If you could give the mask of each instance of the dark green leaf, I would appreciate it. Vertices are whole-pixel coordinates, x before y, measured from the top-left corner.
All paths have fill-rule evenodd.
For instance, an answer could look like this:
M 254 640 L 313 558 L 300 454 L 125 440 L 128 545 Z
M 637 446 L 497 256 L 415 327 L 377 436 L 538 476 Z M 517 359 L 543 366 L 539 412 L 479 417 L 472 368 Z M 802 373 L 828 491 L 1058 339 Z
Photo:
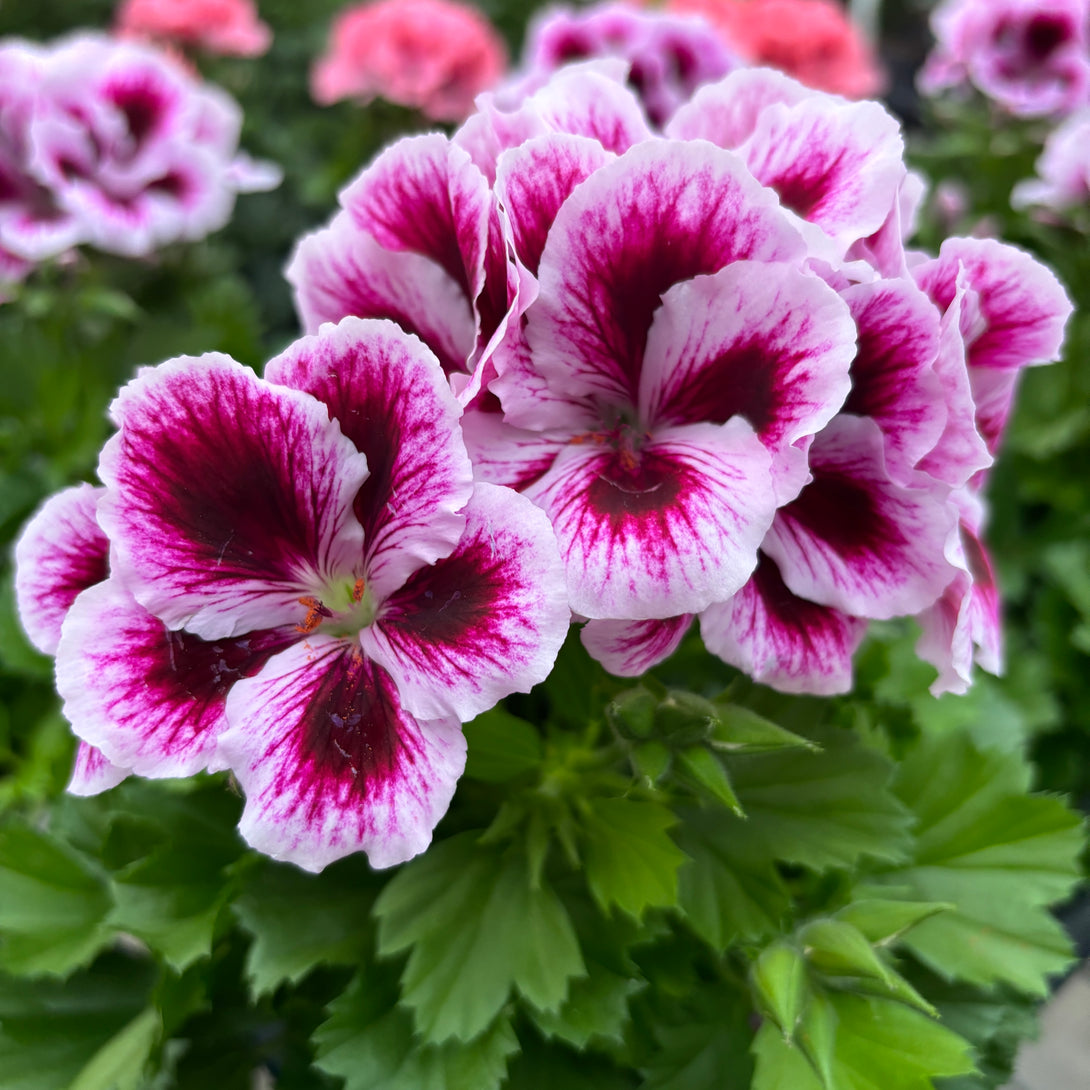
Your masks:
M 487 782 L 503 782 L 539 767 L 542 757 L 541 738 L 537 730 L 529 723 L 497 706 L 463 726 L 468 748 L 465 776 Z

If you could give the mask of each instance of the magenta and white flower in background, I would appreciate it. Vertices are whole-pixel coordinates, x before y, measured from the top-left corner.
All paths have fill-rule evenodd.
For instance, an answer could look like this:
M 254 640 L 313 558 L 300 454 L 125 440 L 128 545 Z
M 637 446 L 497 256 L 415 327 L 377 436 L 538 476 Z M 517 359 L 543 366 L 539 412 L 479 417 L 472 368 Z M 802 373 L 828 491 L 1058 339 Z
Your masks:
M 1040 207 L 1063 213 L 1090 204 L 1090 107 L 1086 107 L 1071 115 L 1047 135 L 1042 153 L 1036 163 L 1037 177 L 1016 184 L 1011 195 L 1011 203 L 1015 208 Z
M 1028 117 L 1067 114 L 1090 101 L 1090 4 L 1085 0 L 945 0 L 933 11 L 930 22 L 937 42 L 920 75 L 918 85 L 924 94 L 933 95 L 947 89 L 971 86 L 1013 114 Z
M 110 410 L 119 430 L 103 450 L 99 470 L 105 489 L 86 488 L 55 498 L 29 526 L 20 545 L 19 603 L 28 632 L 60 629 L 56 680 L 73 730 L 98 753 L 82 754 L 75 774 L 82 784 L 95 774 L 92 757 L 142 776 L 178 776 L 230 767 L 248 797 L 240 829 L 254 847 L 314 871 L 350 852 L 365 850 L 374 866 L 390 866 L 423 850 L 452 796 L 466 754 L 460 723 L 547 677 L 570 620 L 555 537 L 543 513 L 512 490 L 474 481 L 458 423 L 461 410 L 436 359 L 420 342 L 390 323 L 349 319 L 292 345 L 258 377 L 226 356 L 183 357 L 139 372 Z
M 538 89 L 560 66 L 577 61 L 617 56 L 628 64 L 627 84 L 636 92 L 652 124 L 661 127 L 700 85 L 720 78 L 742 63 L 727 48 L 711 25 L 701 17 L 640 10 L 622 2 L 597 4 L 585 10 L 560 7 L 548 8 L 536 15 L 528 30 L 521 63 L 510 84 L 500 93 L 510 98 Z

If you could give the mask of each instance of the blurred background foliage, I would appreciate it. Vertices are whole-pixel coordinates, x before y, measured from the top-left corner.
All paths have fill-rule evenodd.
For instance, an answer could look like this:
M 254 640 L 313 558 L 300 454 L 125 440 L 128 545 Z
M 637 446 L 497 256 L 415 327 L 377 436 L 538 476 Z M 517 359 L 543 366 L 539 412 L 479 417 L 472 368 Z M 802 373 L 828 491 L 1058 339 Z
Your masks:
M 517 1020 L 486 1006 L 464 1015 L 487 1028 L 454 1058 L 453 1045 L 409 1046 L 429 996 L 417 996 L 415 1024 L 397 1000 L 396 980 L 419 935 L 397 934 L 384 913 L 390 893 L 457 875 L 458 833 L 492 822 L 511 778 L 540 774 L 608 799 L 611 773 L 584 761 L 610 728 L 600 711 L 624 690 L 571 645 L 563 652 L 564 685 L 509 701 L 506 715 L 561 724 L 574 740 L 489 760 L 491 723 L 470 736 L 478 756 L 441 831 L 451 846 L 384 887 L 361 859 L 342 860 L 318 879 L 245 853 L 234 831 L 239 801 L 219 783 L 127 784 L 96 800 L 64 797 L 74 745 L 53 693 L 51 662 L 29 648 L 15 620 L 8 545 L 0 570 L 0 811 L 0 932 L 0 1089 L 250 1088 L 255 1071 L 274 1072 L 278 1088 L 488 1088 L 512 1054 L 506 1086 L 675 1090 L 751 1085 L 751 1021 L 740 963 L 713 962 L 654 909 L 680 896 L 694 932 L 716 949 L 793 927 L 798 919 L 856 899 L 858 883 L 910 881 L 907 846 L 876 866 L 880 848 L 833 822 L 833 870 L 810 872 L 781 847 L 779 868 L 732 858 L 733 889 L 657 888 L 655 875 L 613 892 L 604 866 L 590 895 L 559 862 L 571 820 L 572 856 L 593 860 L 595 827 L 611 853 L 624 851 L 618 823 L 635 820 L 633 867 L 650 844 L 676 872 L 670 814 L 649 795 L 622 815 L 605 806 L 573 818 L 562 795 L 549 810 L 502 815 L 533 844 L 535 822 L 546 822 L 560 844 L 547 861 L 560 919 L 575 920 L 587 968 L 578 1002 L 542 1012 L 525 1003 Z M 1078 843 L 1074 824 L 1045 796 L 1026 796 L 1027 782 L 1090 810 L 1090 253 L 1089 221 L 1043 222 L 1009 207 L 1011 185 L 1031 175 L 1045 128 L 997 121 L 983 103 L 921 107 L 910 78 L 927 48 L 926 4 L 902 0 L 882 5 L 883 54 L 895 75 L 888 101 L 906 122 L 910 161 L 932 181 L 958 187 L 960 210 L 931 199 L 918 238 L 931 250 L 948 234 L 992 233 L 1032 250 L 1055 268 L 1077 304 L 1062 363 L 1028 372 L 990 494 L 989 535 L 1006 604 L 1007 676 L 979 675 L 969 696 L 928 696 L 933 671 L 913 656 L 914 631 L 878 624 L 858 659 L 856 693 L 831 702 L 779 698 L 738 681 L 745 704 L 802 733 L 847 724 L 866 745 L 844 758 L 854 795 L 892 844 L 905 836 L 913 801 L 902 758 L 925 749 L 930 760 L 978 762 L 1008 794 L 980 795 L 976 827 L 1002 834 L 1005 817 L 1026 805 L 1054 845 Z M 130 262 L 87 251 L 28 280 L 16 305 L 0 306 L 0 538 L 9 543 L 44 495 L 93 474 L 111 396 L 140 364 L 217 349 L 257 368 L 298 332 L 282 268 L 297 237 L 328 219 L 340 187 L 390 138 L 431 125 L 393 105 L 314 107 L 305 78 L 340 0 L 261 0 L 260 13 L 276 32 L 270 53 L 256 60 L 203 58 L 202 73 L 231 91 L 246 111 L 242 148 L 285 169 L 277 191 L 240 198 L 231 225 L 203 242 Z M 975 1048 L 980 1074 L 939 1082 L 951 1090 L 1000 1086 L 1018 1041 L 1032 1031 L 1035 982 L 1067 963 L 1066 946 L 1042 923 L 1038 946 L 991 951 L 1010 971 L 945 979 L 935 966 L 961 939 L 925 931 L 899 967 Z M 47 39 L 78 26 L 107 27 L 112 0 L 2 0 L 0 34 Z M 691 641 L 660 673 L 660 682 L 711 694 L 723 687 L 724 670 Z M 530 7 L 517 0 L 480 2 L 517 57 Z M 617 895 L 643 922 L 640 941 L 595 912 Z M 731 850 L 692 822 L 682 844 L 691 859 Z M 1090 923 L 1077 899 L 1064 910 L 1085 955 Z M 486 882 L 506 882 L 507 856 L 474 861 Z M 750 820 L 803 835 L 776 807 Z M 951 1042 L 921 1030 L 917 1048 L 941 1056 Z M 698 907 L 719 897 L 738 910 L 714 921 Z M 742 802 L 751 807 L 761 790 L 734 769 Z M 758 1038 L 761 1063 L 785 1063 L 772 1040 Z M 549 1008 L 549 980 L 518 986 Z M 1053 900 L 1071 890 L 1072 874 L 1048 885 Z M 955 1050 L 935 1073 L 961 1071 Z M 850 1026 L 853 1010 L 835 995 L 839 1018 Z M 634 767 L 656 755 L 635 745 Z M 896 767 L 895 799 L 884 785 Z

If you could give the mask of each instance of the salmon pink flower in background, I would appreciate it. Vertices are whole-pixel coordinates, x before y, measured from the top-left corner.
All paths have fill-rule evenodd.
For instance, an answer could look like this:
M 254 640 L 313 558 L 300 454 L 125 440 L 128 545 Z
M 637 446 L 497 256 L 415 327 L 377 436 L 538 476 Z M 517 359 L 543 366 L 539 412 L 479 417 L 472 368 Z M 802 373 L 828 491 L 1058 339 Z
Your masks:
M 874 52 L 862 32 L 836 0 L 667 0 L 667 11 L 701 15 L 718 29 L 727 45 L 748 64 L 775 67 L 813 88 L 857 98 L 874 96 L 883 90 L 887 78 Z
M 376 97 L 419 110 L 426 116 L 438 120 L 463 120 L 470 112 L 476 95 L 497 83 L 506 65 L 506 50 L 500 37 L 484 16 L 473 6 L 448 0 L 378 0 L 345 8 L 334 20 L 327 49 L 314 66 L 310 84 L 314 99 L 324 106 L 348 97 L 365 103 Z
M 154 41 L 162 44 L 198 48 L 223 55 L 256 56 L 267 51 L 272 39 L 271 29 L 259 19 L 254 0 L 123 0 L 116 12 L 115 27 L 119 37 Z

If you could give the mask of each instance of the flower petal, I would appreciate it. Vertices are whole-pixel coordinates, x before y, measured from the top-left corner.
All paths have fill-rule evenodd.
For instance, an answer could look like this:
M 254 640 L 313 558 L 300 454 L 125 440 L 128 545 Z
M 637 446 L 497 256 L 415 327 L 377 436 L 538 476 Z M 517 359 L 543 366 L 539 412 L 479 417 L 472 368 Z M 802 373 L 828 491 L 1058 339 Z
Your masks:
M 48 498 L 28 522 L 15 546 L 15 593 L 20 620 L 32 644 L 44 654 L 55 655 L 63 621 L 79 593 L 107 578 L 109 542 L 96 520 L 96 509 L 104 491 L 89 484 L 82 484 L 64 490 Z
M 819 435 L 810 448 L 810 466 L 814 479 L 794 501 L 781 509 L 762 547 L 777 564 L 786 585 L 796 595 L 854 616 L 882 619 L 917 612 L 935 601 L 956 573 L 942 554 L 953 516 L 949 506 L 930 490 L 905 488 L 891 481 L 885 464 L 883 438 L 876 424 L 869 419 L 841 415 Z
M 78 736 L 102 751 L 112 763 L 146 777 L 177 777 L 192 775 L 213 763 L 217 736 L 225 728 L 224 705 L 228 691 L 238 679 L 255 674 L 272 654 L 299 638 L 292 628 L 252 633 L 244 637 L 206 642 L 188 633 L 172 631 L 136 603 L 132 596 L 112 578 L 82 593 L 67 616 L 57 658 L 57 688 L 64 702 L 64 713 Z
M 913 467 L 936 445 L 947 424 L 947 410 L 944 386 L 935 368 L 940 342 L 940 312 L 910 280 L 887 280 L 853 286 L 842 293 L 859 330 L 859 349 L 851 370 L 852 387 L 843 411 L 876 420 L 886 441 L 887 464 L 894 475 L 906 482 Z
M 448 554 L 458 542 L 466 522 L 462 512 L 473 490 L 473 472 L 458 423 L 461 411 L 433 354 L 391 322 L 346 318 L 336 326 L 325 325 L 317 335 L 300 339 L 266 366 L 266 380 L 305 392 L 323 402 L 344 433 L 366 457 L 370 474 L 355 498 L 354 511 L 364 531 L 366 578 L 373 594 L 380 599 L 398 587 L 416 569 Z
M 465 722 L 513 692 L 526 692 L 548 676 L 567 631 L 570 619 L 562 565 L 553 532 L 545 515 L 526 498 L 504 487 L 478 483 L 468 507 L 466 532 L 454 552 L 431 567 L 418 571 L 402 589 L 386 600 L 374 625 L 361 634 L 362 649 L 394 677 L 404 708 L 423 719 L 453 714 Z
M 325 228 L 304 237 L 298 243 L 285 273 L 294 290 L 296 308 L 305 331 L 315 333 L 324 322 L 336 322 L 347 316 L 390 319 L 417 336 L 436 354 L 448 375 L 464 372 L 475 343 L 475 318 L 460 285 L 432 261 L 415 253 L 387 251 L 354 224 L 347 213 L 341 213 Z
M 829 695 L 850 691 L 852 683 L 852 657 L 866 633 L 866 621 L 796 596 L 787 588 L 774 562 L 762 553 L 752 579 L 730 600 L 712 605 L 701 614 L 701 634 L 707 649 L 757 681 L 784 692 Z
M 525 491 L 546 512 L 553 523 L 565 563 L 572 611 L 589 618 L 634 619 L 668 618 L 699 610 L 734 593 L 752 573 L 758 547 L 771 522 L 776 504 L 771 482 L 769 454 L 745 421 L 737 417 L 724 425 L 697 425 L 661 430 L 635 454 L 608 446 L 568 446 L 543 478 Z
M 470 407 L 462 418 L 463 434 L 477 480 L 521 490 L 539 478 L 550 468 L 559 452 L 568 442 L 571 435 L 520 429 L 506 423 L 501 413 L 483 411 Z
M 329 419 L 326 407 L 308 395 L 267 383 L 226 356 L 210 354 L 199 358 L 183 357 L 143 371 L 121 391 L 110 410 L 120 430 L 102 449 L 99 472 L 108 489 L 100 504 L 99 518 L 115 549 L 121 577 L 140 603 L 172 629 L 184 627 L 205 639 L 217 639 L 301 620 L 300 595 L 314 594 L 331 581 L 361 574 L 364 531 L 352 514 L 352 501 L 367 476 L 366 459 Z
M 529 312 L 527 334 L 535 366 L 546 380 L 560 385 L 571 397 L 590 396 L 629 405 L 635 404 L 646 337 L 662 294 L 674 283 L 714 272 L 737 260 L 784 260 L 801 255 L 802 242 L 769 191 L 757 183 L 734 154 L 701 142 L 648 141 L 600 169 L 578 187 L 560 209 L 545 246 L 539 270 L 541 294 Z
M 235 685 L 227 701 L 230 730 L 220 737 L 220 751 L 247 796 L 239 830 L 250 845 L 274 858 L 291 862 L 313 872 L 346 855 L 363 849 L 374 867 L 387 867 L 405 861 L 428 847 L 434 827 L 446 811 L 464 767 L 466 747 L 459 723 L 453 717 L 420 723 L 404 710 L 391 677 L 347 641 L 316 635 L 273 658 L 259 675 Z
M 67 788 L 68 793 L 84 797 L 97 795 L 117 785 L 130 775 L 129 771 L 112 764 L 101 751 L 81 740 L 78 745 L 75 759 Z
M 789 266 L 738 261 L 710 276 L 700 276 L 668 289 L 648 334 L 639 399 L 642 420 L 667 424 L 724 423 L 737 414 L 746 418 L 770 450 L 788 446 L 824 427 L 838 411 L 849 391 L 849 370 L 855 351 L 855 327 L 843 300 L 822 281 Z
M 590 620 L 581 628 L 580 639 L 589 654 L 612 674 L 623 677 L 636 677 L 664 661 L 677 650 L 689 628 L 692 620 L 692 614 L 683 614 L 677 617 L 655 620 L 630 621 Z

